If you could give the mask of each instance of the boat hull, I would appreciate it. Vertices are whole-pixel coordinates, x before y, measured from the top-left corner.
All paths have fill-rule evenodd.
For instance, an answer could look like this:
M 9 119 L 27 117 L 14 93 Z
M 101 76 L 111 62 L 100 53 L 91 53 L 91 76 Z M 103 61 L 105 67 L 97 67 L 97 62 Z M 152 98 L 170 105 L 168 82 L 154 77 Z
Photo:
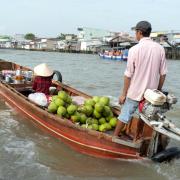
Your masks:
M 15 92 L 15 90 L 7 85 L 0 83 L 0 94 L 2 97 L 10 106 L 14 108 L 20 113 L 27 117 L 26 120 L 31 120 L 39 127 L 47 131 L 54 136 L 58 138 L 73 149 L 84 154 L 86 154 L 97 157 L 115 159 L 144 159 L 138 154 L 139 149 L 130 147 L 120 144 L 112 142 L 112 136 L 108 135 L 104 136 L 103 133 L 98 132 L 84 128 L 79 127 L 79 126 L 74 124 L 69 120 L 58 117 L 51 114 L 34 104 L 33 104 L 25 98 L 19 93 Z

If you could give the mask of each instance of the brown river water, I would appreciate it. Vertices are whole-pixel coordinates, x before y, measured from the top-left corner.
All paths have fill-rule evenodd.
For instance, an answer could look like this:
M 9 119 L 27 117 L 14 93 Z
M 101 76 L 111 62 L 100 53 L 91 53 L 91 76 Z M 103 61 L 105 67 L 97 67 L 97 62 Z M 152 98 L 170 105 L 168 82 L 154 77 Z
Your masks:
M 2 100 L 0 100 L 0 180 L 69 180 L 73 179 L 78 180 L 133 180 L 180 180 L 180 159 L 176 159 L 169 163 L 163 163 L 159 164 L 149 161 L 145 162 L 139 161 L 110 160 L 100 159 L 81 154 L 72 150 L 61 142 L 44 131 L 37 128 L 32 122 L 27 120 L 20 114 L 18 114 L 12 109 Z M 100 59 L 97 55 L 71 54 L 48 52 L 35 52 L 11 50 L 4 50 L 0 49 L 0 58 L 18 63 L 29 67 L 33 67 L 38 64 L 44 62 L 48 63 L 52 68 L 58 70 L 62 73 L 64 83 L 68 84 L 91 95 L 106 95 L 111 96 L 117 99 L 121 91 L 123 80 L 123 73 L 126 66 L 126 62 L 120 62 Z M 168 60 L 168 74 L 164 89 L 168 90 L 180 98 L 180 61 Z M 180 100 L 166 116 L 180 127 Z M 172 140 L 169 146 L 176 146 L 180 147 L 180 143 Z

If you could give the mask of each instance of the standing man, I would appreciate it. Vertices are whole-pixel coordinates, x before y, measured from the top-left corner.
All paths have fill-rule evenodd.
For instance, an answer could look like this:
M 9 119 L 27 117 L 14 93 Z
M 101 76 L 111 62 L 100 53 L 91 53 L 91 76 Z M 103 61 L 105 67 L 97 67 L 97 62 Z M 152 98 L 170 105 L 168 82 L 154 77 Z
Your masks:
M 118 136 L 122 129 L 124 128 L 125 124 L 128 124 L 137 108 L 139 103 L 143 98 L 144 93 L 146 89 L 156 89 L 161 90 L 166 77 L 167 69 L 165 56 L 165 52 L 163 47 L 157 43 L 152 41 L 149 37 L 152 29 L 150 23 L 146 21 L 141 21 L 137 23 L 135 28 L 136 38 L 139 42 L 138 44 L 129 49 L 128 60 L 126 69 L 124 75 L 124 84 L 123 91 L 119 98 L 119 103 L 123 105 L 120 115 L 118 117 L 118 122 L 114 132 L 114 136 Z

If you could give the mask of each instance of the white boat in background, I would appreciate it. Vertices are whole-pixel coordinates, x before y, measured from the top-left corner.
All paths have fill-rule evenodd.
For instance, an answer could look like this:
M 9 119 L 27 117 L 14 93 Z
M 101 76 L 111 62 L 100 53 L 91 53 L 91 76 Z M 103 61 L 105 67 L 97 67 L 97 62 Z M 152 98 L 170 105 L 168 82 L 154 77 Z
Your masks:
M 106 51 L 103 53 L 99 53 L 99 56 L 103 59 L 115 60 L 120 61 L 126 61 L 128 56 L 128 50 L 126 49 L 121 51 L 123 52 L 119 55 L 115 55 L 111 52 L 110 54 L 108 51 Z
M 128 58 L 122 55 L 118 56 L 113 56 L 101 53 L 99 53 L 99 56 L 103 59 L 115 60 L 120 61 L 126 61 L 127 59 Z

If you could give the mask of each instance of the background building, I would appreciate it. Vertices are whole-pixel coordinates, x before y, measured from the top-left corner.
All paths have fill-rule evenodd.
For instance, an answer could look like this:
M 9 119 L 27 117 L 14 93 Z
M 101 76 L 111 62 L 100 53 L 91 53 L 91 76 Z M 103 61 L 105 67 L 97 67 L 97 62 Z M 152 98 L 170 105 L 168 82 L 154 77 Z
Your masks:
M 12 38 L 10 36 L 2 35 L 0 37 L 0 48 L 11 48 L 11 40 Z
M 77 29 L 78 31 L 77 39 L 78 39 L 80 50 L 87 51 L 96 51 L 96 47 L 99 47 L 104 45 L 105 43 L 105 36 L 107 40 L 108 39 L 112 39 L 112 38 L 115 34 L 115 32 L 111 32 L 107 30 L 93 28 L 83 27 Z

